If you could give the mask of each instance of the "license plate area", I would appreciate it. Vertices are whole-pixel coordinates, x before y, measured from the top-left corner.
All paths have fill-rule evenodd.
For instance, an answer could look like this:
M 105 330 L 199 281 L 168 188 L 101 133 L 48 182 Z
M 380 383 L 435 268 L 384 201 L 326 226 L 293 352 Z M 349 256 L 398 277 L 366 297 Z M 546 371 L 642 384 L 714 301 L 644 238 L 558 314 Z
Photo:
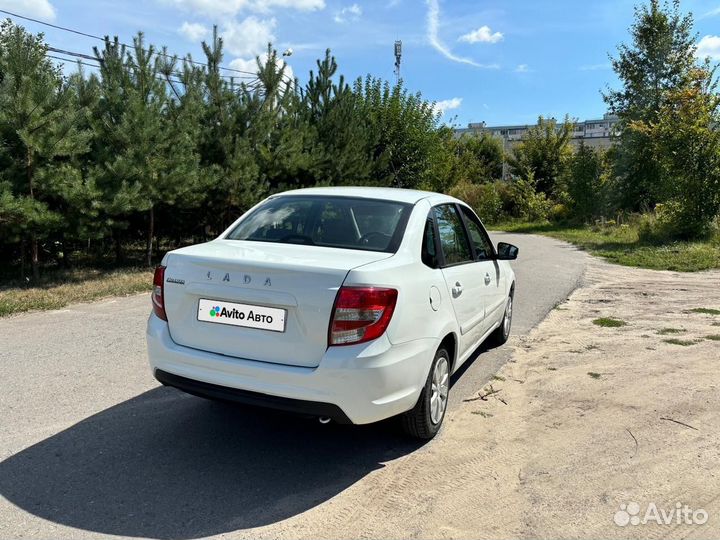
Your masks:
M 218 300 L 200 299 L 198 305 L 197 317 L 198 321 L 216 324 L 220 324 L 278 332 L 285 332 L 287 311 L 284 309 L 223 301 Z

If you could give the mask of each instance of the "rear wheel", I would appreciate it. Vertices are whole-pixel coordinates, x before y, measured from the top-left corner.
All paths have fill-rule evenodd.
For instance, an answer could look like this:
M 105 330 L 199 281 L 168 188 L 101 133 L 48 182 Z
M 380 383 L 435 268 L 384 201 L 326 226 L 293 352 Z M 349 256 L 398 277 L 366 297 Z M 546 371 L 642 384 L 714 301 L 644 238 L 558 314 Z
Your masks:
M 445 348 L 439 348 L 435 355 L 427 380 L 415 407 L 402 415 L 403 428 L 411 436 L 422 439 L 432 439 L 440 429 L 445 415 L 449 395 L 450 377 L 450 365 L 449 354 Z
M 510 335 L 513 311 L 513 294 L 512 290 L 506 302 L 506 305 L 504 315 L 499 327 L 492 333 L 488 340 L 493 345 L 497 346 L 505 344 L 508 340 Z

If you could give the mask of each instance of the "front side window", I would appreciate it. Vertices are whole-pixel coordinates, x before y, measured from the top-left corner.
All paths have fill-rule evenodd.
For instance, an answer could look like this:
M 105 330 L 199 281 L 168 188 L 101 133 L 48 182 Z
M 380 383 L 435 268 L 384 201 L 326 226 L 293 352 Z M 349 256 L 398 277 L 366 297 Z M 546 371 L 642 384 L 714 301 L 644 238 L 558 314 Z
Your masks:
M 454 205 L 446 204 L 434 208 L 435 215 L 441 247 L 444 257 L 446 265 L 450 265 L 473 261 L 469 242 L 460 217 Z
M 279 243 L 299 244 L 383 252 L 395 252 L 399 246 L 412 208 L 409 204 L 392 201 L 347 197 L 286 195 L 273 198 L 257 208 L 227 235 L 226 239 Z
M 461 206 L 462 212 L 466 222 L 471 241 L 475 251 L 476 256 L 476 260 L 487 260 L 492 259 L 494 255 L 494 251 L 486 232 L 479 222 L 474 214 L 468 208 Z

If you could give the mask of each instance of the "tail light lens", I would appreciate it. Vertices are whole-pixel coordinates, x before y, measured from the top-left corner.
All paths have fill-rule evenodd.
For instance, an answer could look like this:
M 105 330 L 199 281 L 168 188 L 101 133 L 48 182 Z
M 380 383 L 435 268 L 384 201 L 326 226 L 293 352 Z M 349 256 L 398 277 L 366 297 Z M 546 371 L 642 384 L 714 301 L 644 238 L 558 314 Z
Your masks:
M 154 273 L 153 286 L 151 297 L 154 313 L 161 319 L 167 321 L 167 317 L 164 302 L 164 286 L 165 266 L 157 266 Z
M 384 333 L 391 320 L 396 304 L 398 291 L 390 288 L 358 287 L 341 287 L 337 296 L 329 332 L 329 345 L 350 345 L 374 340 Z

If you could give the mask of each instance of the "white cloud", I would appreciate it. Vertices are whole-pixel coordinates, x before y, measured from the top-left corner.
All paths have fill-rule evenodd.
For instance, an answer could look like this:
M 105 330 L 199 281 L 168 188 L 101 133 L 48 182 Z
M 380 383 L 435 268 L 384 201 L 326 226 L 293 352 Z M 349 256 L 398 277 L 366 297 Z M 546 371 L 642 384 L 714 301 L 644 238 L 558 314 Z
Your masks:
M 612 65 L 606 62 L 607 63 L 589 64 L 583 65 L 579 67 L 579 71 L 591 71 L 606 70 L 611 69 Z
M 434 105 L 434 110 L 440 114 L 444 114 L 445 112 L 459 108 L 462 104 L 463 98 L 455 97 L 454 98 L 443 100 L 437 101 Z
M 325 8 L 325 0 L 163 0 L 182 9 L 220 20 L 227 17 L 232 17 L 245 10 L 249 10 L 262 13 L 268 13 L 275 8 L 308 11 L 320 10 Z
M 712 17 L 720 15 L 720 6 L 716 8 L 711 10 L 705 13 L 699 17 L 699 19 L 703 19 L 705 18 Z
M 255 58 L 250 59 L 236 58 L 229 63 L 230 68 L 245 72 L 248 74 L 257 74 L 258 70 L 257 62 Z M 290 81 L 294 80 L 294 72 L 291 66 L 282 58 L 276 58 L 276 66 L 285 66 L 283 80 Z M 261 63 L 267 62 L 267 53 L 259 55 Z
M 54 21 L 56 17 L 56 11 L 52 4 L 47 0 L 0 0 L 0 8 L 23 15 L 47 21 Z
M 517 73 L 527 73 L 531 71 L 528 65 L 526 64 L 518 64 L 514 70 Z
M 720 60 L 720 36 L 706 35 L 699 41 L 696 55 L 700 58 L 710 57 L 715 60 Z
M 194 23 L 184 22 L 178 30 L 178 32 L 188 39 L 189 41 L 196 42 L 203 41 L 209 33 L 208 28 L 202 24 L 198 23 Z
M 356 3 L 351 5 L 343 8 L 335 14 L 334 18 L 335 22 L 340 23 L 344 23 L 350 21 L 350 20 L 355 21 L 359 19 L 362 14 L 362 8 Z
M 496 69 L 500 67 L 496 64 L 481 64 L 469 58 L 459 56 L 453 53 L 451 49 L 439 38 L 438 32 L 439 26 L 440 10 L 438 0 L 427 0 L 428 9 L 427 16 L 427 38 L 431 45 L 444 56 L 450 60 L 456 62 L 471 65 L 475 67 L 483 68 Z
M 485 25 L 477 29 L 459 37 L 457 40 L 469 43 L 476 43 L 481 42 L 494 44 L 502 40 L 504 36 L 501 32 L 492 32 L 489 26 Z
M 293 9 L 303 11 L 313 11 L 325 9 L 326 5 L 325 0 L 256 0 L 252 2 L 252 8 L 258 11 L 266 11 L 274 8 Z
M 275 41 L 274 30 L 277 23 L 274 18 L 268 19 L 260 19 L 254 16 L 250 16 L 239 22 L 232 20 L 228 21 L 222 26 L 221 33 L 226 47 L 229 53 L 241 57 L 252 57 L 266 51 L 268 43 Z

